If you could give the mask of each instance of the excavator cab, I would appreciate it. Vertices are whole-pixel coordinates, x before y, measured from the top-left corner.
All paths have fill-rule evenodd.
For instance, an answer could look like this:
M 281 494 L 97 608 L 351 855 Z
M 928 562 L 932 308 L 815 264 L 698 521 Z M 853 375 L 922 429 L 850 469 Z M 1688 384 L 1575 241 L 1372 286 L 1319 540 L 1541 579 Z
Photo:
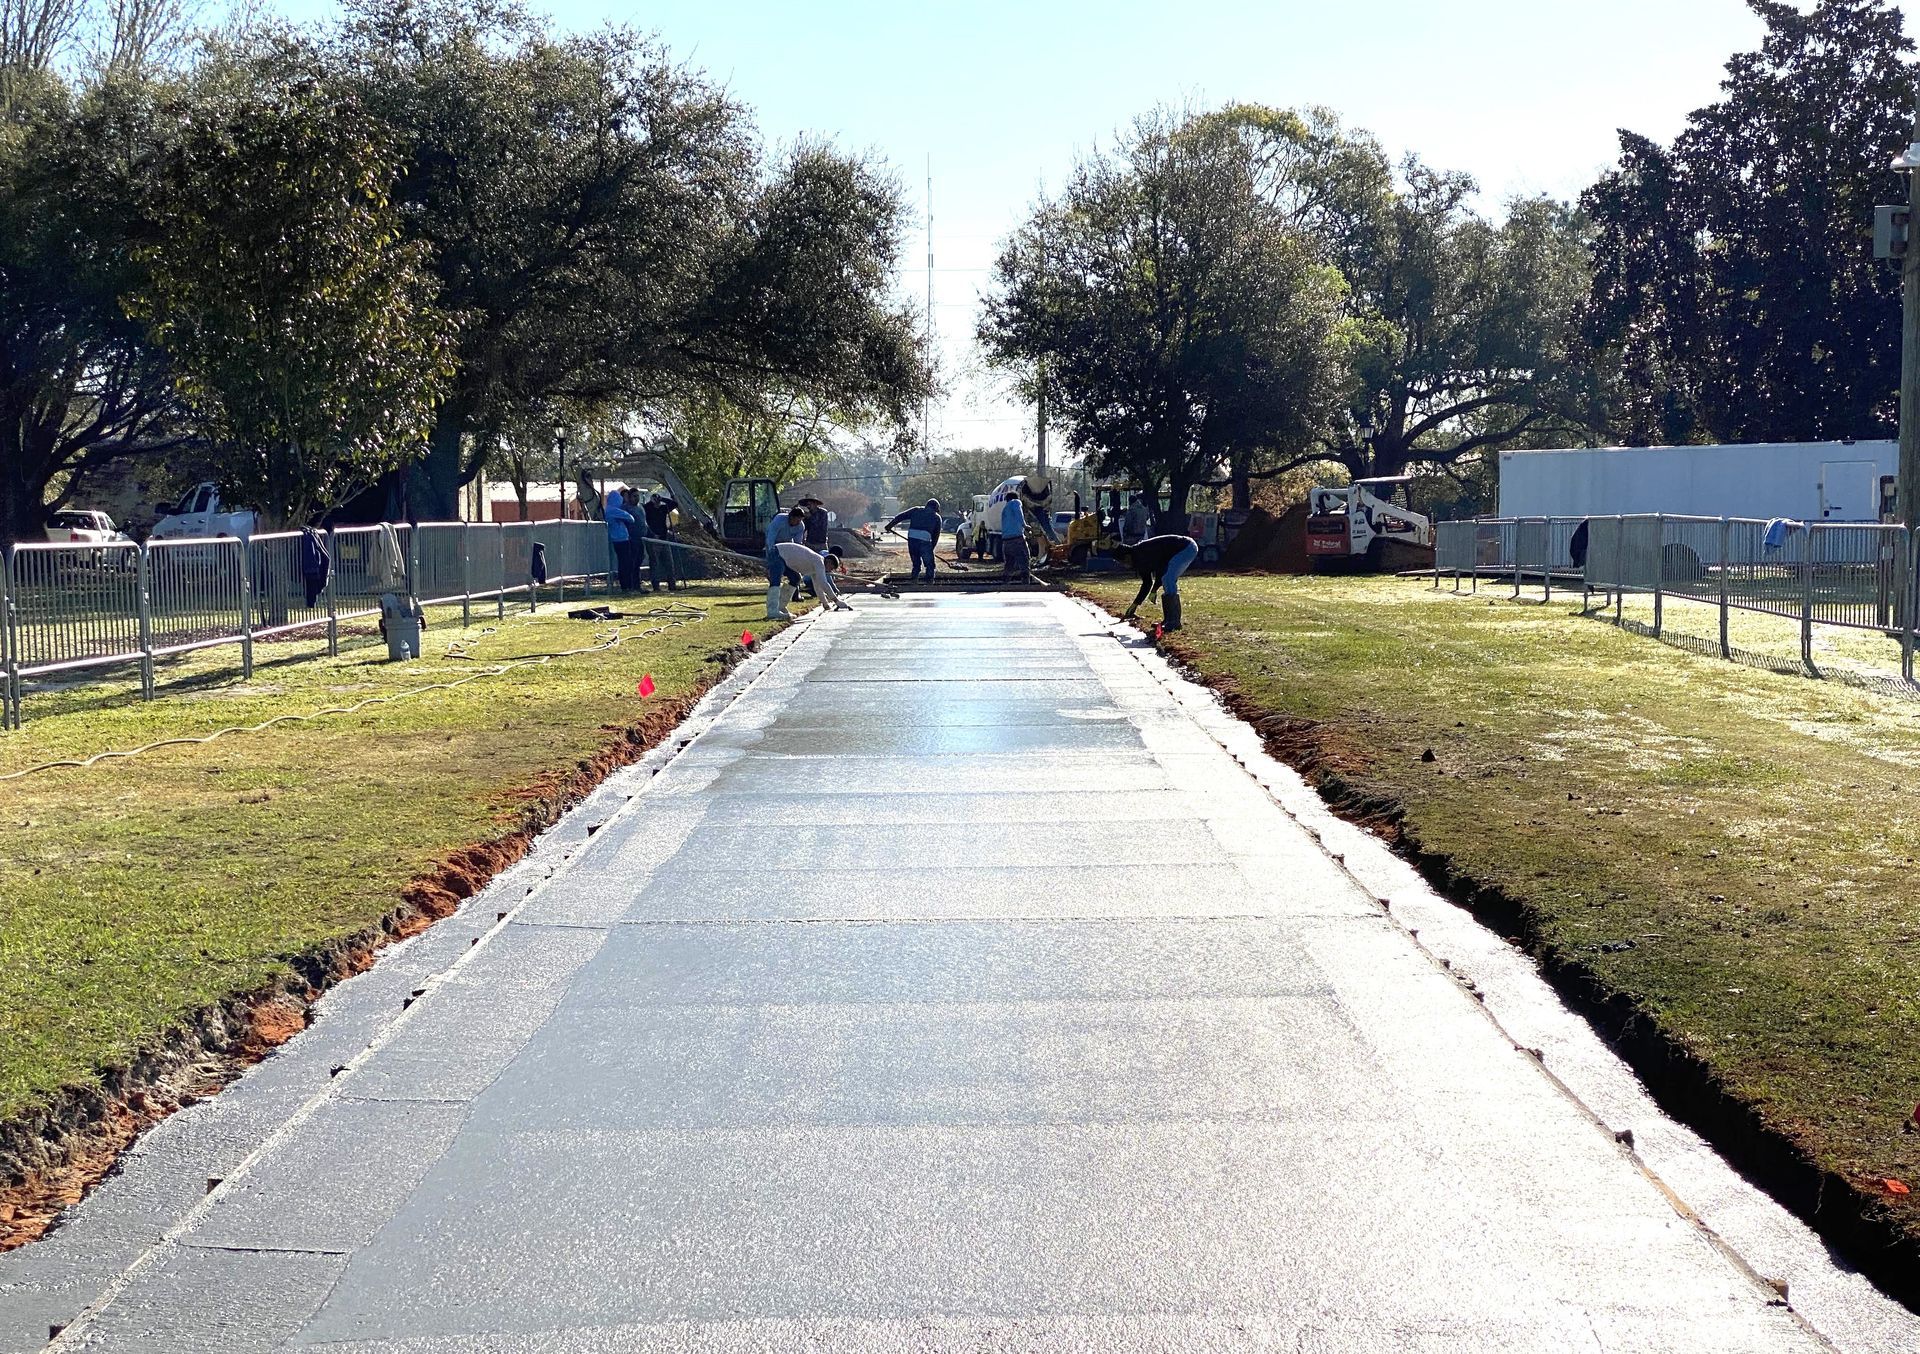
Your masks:
M 728 481 L 722 494 L 719 514 L 722 537 L 729 548 L 746 554 L 759 555 L 765 551 L 765 534 L 770 523 L 779 512 L 777 484 L 773 480 L 764 478 L 741 478 Z

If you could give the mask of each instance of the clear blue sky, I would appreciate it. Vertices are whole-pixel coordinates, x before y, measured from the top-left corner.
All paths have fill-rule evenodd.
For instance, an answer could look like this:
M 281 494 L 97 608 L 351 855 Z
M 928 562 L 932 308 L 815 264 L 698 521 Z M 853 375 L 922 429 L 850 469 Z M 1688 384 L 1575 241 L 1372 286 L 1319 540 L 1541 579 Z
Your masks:
M 1727 57 L 1756 46 L 1763 28 L 1742 0 L 1207 0 L 1150 4 L 1135 0 L 980 0 L 962 5 L 897 0 L 663 0 L 639 10 L 600 0 L 528 0 L 570 29 L 614 21 L 657 32 L 676 57 L 702 68 L 753 107 L 770 142 L 814 132 L 890 161 L 921 212 L 928 155 L 932 155 L 936 322 L 952 394 L 933 418 L 938 445 L 1030 445 L 1032 420 L 995 397 L 986 378 L 969 374 L 975 301 L 997 238 L 1015 225 L 1041 185 L 1058 186 L 1078 153 L 1109 140 L 1114 129 L 1159 102 L 1325 104 L 1376 134 L 1395 156 L 1412 150 L 1434 165 L 1475 174 L 1490 210 L 1519 192 L 1573 196 L 1609 163 L 1620 126 L 1667 140 L 1692 109 L 1712 100 Z M 924 240 L 915 233 L 903 287 L 924 294 Z M 300 17 L 325 12 L 325 0 L 286 0 Z

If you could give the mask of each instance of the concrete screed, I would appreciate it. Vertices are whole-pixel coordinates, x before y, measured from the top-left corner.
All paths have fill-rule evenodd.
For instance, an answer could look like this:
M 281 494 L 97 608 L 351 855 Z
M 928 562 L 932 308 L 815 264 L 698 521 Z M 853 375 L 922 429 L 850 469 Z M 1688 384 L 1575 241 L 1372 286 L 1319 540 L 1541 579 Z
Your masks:
M 874 602 L 797 627 L 711 698 L 680 742 L 614 780 L 464 911 L 326 998 L 313 1028 L 218 1098 L 166 1121 L 51 1239 L 0 1260 L 0 1346 L 101 1350 L 474 1351 L 849 1348 L 1754 1351 L 1915 1348 L 1920 1325 L 1826 1257 L 1813 1238 L 1669 1121 L 1517 956 L 1436 897 L 1377 843 L 1331 818 L 1246 730 L 1089 609 L 1055 596 L 975 595 Z M 1758 1276 L 1791 1278 L 1791 1311 Z

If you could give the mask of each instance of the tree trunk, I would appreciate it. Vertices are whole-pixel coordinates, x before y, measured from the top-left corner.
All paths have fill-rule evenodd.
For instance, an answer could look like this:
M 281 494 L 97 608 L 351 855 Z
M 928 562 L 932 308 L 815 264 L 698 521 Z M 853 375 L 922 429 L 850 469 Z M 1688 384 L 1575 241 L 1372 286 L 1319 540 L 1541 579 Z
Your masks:
M 44 540 L 44 485 L 30 482 L 30 478 L 16 464 L 0 465 L 0 546 Z
M 1230 465 L 1231 509 L 1239 511 L 1251 510 L 1250 454 L 1238 451 L 1232 455 Z
M 1184 534 L 1187 526 L 1187 503 L 1195 478 L 1190 474 L 1175 474 L 1169 482 L 1168 507 L 1164 513 L 1156 513 L 1158 520 L 1156 529 L 1159 534 Z
M 437 411 L 424 456 L 409 466 L 407 484 L 409 516 L 416 521 L 453 521 L 459 519 L 459 492 L 463 485 L 462 440 L 468 421 L 465 406 L 449 402 Z

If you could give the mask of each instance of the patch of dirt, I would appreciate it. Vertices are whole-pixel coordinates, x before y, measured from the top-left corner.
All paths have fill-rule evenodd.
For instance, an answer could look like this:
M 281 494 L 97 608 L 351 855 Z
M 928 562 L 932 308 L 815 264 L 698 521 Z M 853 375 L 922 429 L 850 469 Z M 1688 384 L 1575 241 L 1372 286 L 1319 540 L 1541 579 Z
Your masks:
M 1278 518 L 1264 508 L 1254 508 L 1236 536 L 1222 551 L 1221 568 L 1229 570 L 1303 574 L 1312 571 L 1305 541 L 1307 505 L 1303 502 L 1288 507 Z
M 1358 786 L 1351 777 L 1364 773 L 1368 758 L 1356 748 L 1351 729 L 1285 715 L 1257 705 L 1230 679 L 1211 677 L 1179 639 L 1166 639 L 1160 648 L 1184 675 L 1216 692 L 1231 712 L 1257 729 L 1272 756 L 1299 771 L 1335 813 L 1383 838 L 1438 891 L 1530 955 L 1563 1002 L 1583 1016 L 1640 1078 L 1665 1113 L 1699 1133 L 1741 1173 L 1821 1235 L 1889 1296 L 1920 1312 L 1920 1231 L 1893 1205 L 1884 1181 L 1848 1176 L 1820 1165 L 1785 1125 L 1773 1123 L 1732 1091 L 1710 1065 L 1625 994 L 1613 988 L 1578 955 L 1548 942 L 1535 907 L 1492 882 L 1474 877 L 1450 857 L 1424 848 L 1399 801 Z
M 749 655 L 736 643 L 709 656 L 718 669 L 687 695 L 661 703 L 633 725 L 608 728 L 610 737 L 597 753 L 572 767 L 548 773 L 519 793 L 520 804 L 497 837 L 457 850 L 403 888 L 398 905 L 371 927 L 288 959 L 291 971 L 265 988 L 203 1009 L 160 1037 L 126 1065 L 102 1070 L 98 1085 L 70 1087 L 36 1110 L 0 1125 L 0 1253 L 35 1241 L 116 1167 L 123 1153 L 145 1130 L 178 1110 L 213 1095 L 307 1026 L 313 1004 L 332 986 L 371 967 L 386 946 L 424 931 L 525 855 L 535 839 L 615 771 L 635 762 L 670 736 L 705 692 Z

